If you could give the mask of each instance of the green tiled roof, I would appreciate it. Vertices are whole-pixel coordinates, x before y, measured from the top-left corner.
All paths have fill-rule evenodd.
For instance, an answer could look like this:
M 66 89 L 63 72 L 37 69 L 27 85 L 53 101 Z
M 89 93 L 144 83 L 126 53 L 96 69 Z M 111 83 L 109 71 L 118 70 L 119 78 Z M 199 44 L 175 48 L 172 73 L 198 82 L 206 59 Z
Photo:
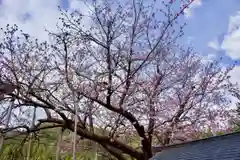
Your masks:
M 162 148 L 162 151 L 156 154 L 151 160 L 240 160 L 240 133 L 234 133 L 225 135 L 221 136 L 218 136 L 200 140 L 190 142 L 182 144 L 174 145 Z M 155 150 L 161 150 L 161 147 L 155 147 Z

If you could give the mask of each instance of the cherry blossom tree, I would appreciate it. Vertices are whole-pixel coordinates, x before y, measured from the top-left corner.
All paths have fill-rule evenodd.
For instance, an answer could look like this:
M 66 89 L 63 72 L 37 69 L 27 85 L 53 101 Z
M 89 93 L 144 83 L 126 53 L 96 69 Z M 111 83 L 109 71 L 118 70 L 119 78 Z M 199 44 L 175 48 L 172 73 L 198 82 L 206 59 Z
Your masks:
M 184 11 L 194 0 L 177 2 L 173 0 L 167 2 L 135 0 L 126 2 L 109 0 L 95 1 L 82 1 L 90 9 L 88 14 L 75 11 L 70 13 L 61 9 L 62 16 L 55 32 L 49 31 L 50 42 L 41 42 L 20 30 L 15 26 L 8 26 L 2 30 L 3 38 L 0 44 L 0 54 L 1 81 L 16 86 L 15 92 L 7 92 L 4 98 L 5 103 L 14 98 L 14 108 L 19 110 L 23 107 L 43 109 L 45 115 L 40 118 L 36 115 L 37 124 L 16 123 L 4 130 L 22 129 L 28 132 L 37 132 L 44 129 L 58 127 L 65 128 L 74 132 L 78 135 L 100 145 L 118 159 L 123 160 L 130 156 L 139 160 L 146 160 L 153 156 L 152 146 L 156 144 L 168 145 L 177 140 L 184 141 L 189 134 L 205 126 L 212 125 L 208 122 L 215 122 L 224 120 L 229 116 L 227 110 L 229 102 L 228 92 L 230 88 L 238 89 L 230 83 L 228 74 L 234 66 L 222 67 L 218 61 L 206 62 L 200 54 L 194 52 L 192 48 L 178 45 L 176 41 L 182 37 L 185 24 L 178 20 L 182 15 Z M 126 141 L 128 136 L 136 137 L 137 141 L 137 146 L 132 145 Z M 20 117 L 26 114 L 21 112 Z

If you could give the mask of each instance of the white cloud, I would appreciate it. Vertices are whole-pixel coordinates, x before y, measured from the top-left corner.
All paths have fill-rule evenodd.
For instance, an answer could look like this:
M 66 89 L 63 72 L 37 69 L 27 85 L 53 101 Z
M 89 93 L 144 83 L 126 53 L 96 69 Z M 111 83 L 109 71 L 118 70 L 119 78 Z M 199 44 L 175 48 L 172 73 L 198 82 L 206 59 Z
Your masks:
M 56 30 L 56 24 L 60 15 L 59 11 L 57 7 L 59 4 L 60 6 L 60 0 L 0 0 L 1 1 L 0 10 L 0 28 L 5 28 L 7 24 L 11 25 L 16 24 L 20 27 L 18 28 L 23 30 L 23 32 L 27 33 L 41 40 L 48 40 L 48 36 L 44 29 L 55 30 Z M 38 110 L 37 117 L 39 118 L 44 116 L 44 114 L 42 110 Z
M 229 20 L 228 31 L 224 38 L 224 39 L 221 45 L 221 48 L 225 50 L 227 55 L 231 57 L 232 59 L 237 60 L 235 59 L 240 59 L 240 25 L 240 12 L 236 12 L 238 13 L 233 16 L 230 16 Z
M 240 66 L 235 66 L 232 71 L 231 71 L 229 75 L 231 76 L 230 81 L 234 83 L 240 83 Z M 240 84 L 239 85 L 240 87 Z
M 240 19 L 240 11 L 238 11 L 234 16 L 230 16 L 229 19 L 228 32 L 231 32 L 239 28 L 240 21 L 239 23 Z
M 206 64 L 213 61 L 216 59 L 216 54 L 212 53 L 211 53 L 207 55 L 202 57 L 203 64 L 204 63 Z
M 216 38 L 215 40 L 211 41 L 208 43 L 208 47 L 212 48 L 216 50 L 219 50 L 219 46 L 220 48 L 219 43 Z
M 192 17 L 193 13 L 192 14 L 193 10 L 194 9 L 200 7 L 202 4 L 201 0 L 194 0 L 193 3 L 189 6 L 190 7 L 184 10 L 184 15 L 187 19 L 188 18 Z
M 186 44 L 190 45 L 195 39 L 195 37 L 191 36 L 187 37 L 187 39 Z
M 213 54 L 208 54 L 208 56 L 207 56 L 209 60 L 215 60 L 216 58 L 216 54 L 212 53 Z
M 58 7 L 61 3 L 61 0 L 6 0 L 2 0 L 0 7 L 0 27 L 4 28 L 7 24 L 14 25 L 12 24 L 17 24 L 21 30 L 22 29 L 25 32 L 41 40 L 48 40 L 48 35 L 45 31 L 45 29 L 47 29 L 51 31 L 56 31 L 56 26 L 57 22 L 60 22 L 58 18 L 60 17 L 60 13 Z M 68 0 L 69 6 L 69 10 L 71 11 L 76 10 L 80 10 L 80 8 L 82 12 L 86 12 L 87 10 L 85 5 L 81 3 L 80 4 L 79 0 Z M 26 18 L 28 19 L 24 19 L 24 17 Z
M 46 0 L 17 0 L 19 1 L 13 0 L 3 0 L 1 5 L 0 8 L 0 26 L 4 28 L 7 24 L 17 24 L 23 31 L 28 33 L 42 40 L 47 40 L 47 36 L 48 37 L 46 32 L 44 32 L 45 28 L 49 29 L 50 30 L 55 30 L 57 21 L 60 14 L 58 10 L 57 6 L 60 5 L 60 0 L 50 0 L 52 1 Z M 27 20 L 24 20 L 24 15 L 27 15 L 25 14 L 29 15 Z
M 52 31 L 56 31 L 56 26 L 57 22 L 59 22 L 60 13 L 58 7 L 61 3 L 61 0 L 0 0 L 0 28 L 5 28 L 7 24 L 12 25 L 17 24 L 19 28 L 19 29 L 24 30 L 22 31 L 29 34 L 32 36 L 41 40 L 48 40 L 48 35 L 46 31 L 45 33 L 45 29 Z M 71 11 L 81 9 L 82 12 L 86 12 L 86 8 L 84 8 L 84 5 L 79 3 L 78 0 L 68 0 L 69 6 L 69 10 Z M 43 111 L 39 109 L 37 115 L 38 118 L 43 116 Z
M 230 77 L 230 81 L 235 84 L 237 83 L 239 88 L 240 86 L 240 66 L 237 66 L 233 68 L 233 70 L 228 74 L 232 77 Z M 231 108 L 235 108 L 236 107 L 236 103 L 240 101 L 236 98 L 235 97 L 231 97 L 231 102 L 232 100 L 231 107 Z

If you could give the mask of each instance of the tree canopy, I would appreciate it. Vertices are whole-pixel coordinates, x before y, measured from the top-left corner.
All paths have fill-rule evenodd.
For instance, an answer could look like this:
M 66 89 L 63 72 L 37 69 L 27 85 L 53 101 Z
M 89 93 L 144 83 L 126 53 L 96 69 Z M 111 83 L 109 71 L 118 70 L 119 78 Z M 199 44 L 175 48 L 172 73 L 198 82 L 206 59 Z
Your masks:
M 9 84 L 11 92 L 6 91 L 0 87 L 2 107 L 1 111 L 3 118 L 6 114 L 8 106 L 12 106 L 12 118 L 14 123 L 2 132 L 21 128 L 29 133 L 48 128 L 61 127 L 74 131 L 75 124 L 77 135 L 95 142 L 117 158 L 121 160 L 129 156 L 139 160 L 152 158 L 152 144 L 168 145 L 178 140 L 183 141 L 193 132 L 210 125 L 217 127 L 218 122 L 226 120 L 229 116 L 230 90 L 238 90 L 237 86 L 229 81 L 229 73 L 234 66 L 223 66 L 217 61 L 206 61 L 200 54 L 195 52 L 191 47 L 179 45 L 178 40 L 183 36 L 185 23 L 177 19 L 182 16 L 184 11 L 194 0 L 181 1 L 180 9 L 174 0 L 167 2 L 138 0 L 128 1 L 105 0 L 101 1 L 83 1 L 89 8 L 89 13 L 74 12 L 70 13 L 61 9 L 60 23 L 56 27 L 56 31 L 48 31 L 50 40 L 42 42 L 20 30 L 16 25 L 12 26 L 8 25 L 1 30 L 0 55 L 1 84 Z M 45 115 L 37 116 L 36 122 L 31 126 L 31 118 L 34 107 L 43 111 Z M 139 140 L 136 147 L 125 142 L 128 135 L 133 135 Z M 104 133 L 96 132 L 96 128 L 100 128 Z M 2 121 L 2 125 L 6 122 Z

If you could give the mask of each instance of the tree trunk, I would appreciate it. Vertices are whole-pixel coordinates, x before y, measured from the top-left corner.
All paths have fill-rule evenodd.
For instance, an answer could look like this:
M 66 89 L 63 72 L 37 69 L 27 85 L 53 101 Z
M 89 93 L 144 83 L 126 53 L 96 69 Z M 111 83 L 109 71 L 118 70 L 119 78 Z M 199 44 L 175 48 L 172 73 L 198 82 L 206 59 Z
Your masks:
M 14 102 L 14 100 L 11 100 L 11 103 L 9 107 L 7 112 L 6 123 L 6 127 L 10 126 L 9 125 L 9 123 L 11 119 L 11 115 L 12 109 Z M 4 136 L 2 133 L 0 136 L 0 151 L 1 153 L 4 143 Z
M 61 128 L 58 136 L 57 146 L 56 153 L 56 160 L 60 160 L 60 148 L 61 150 L 60 146 L 62 141 L 62 137 L 64 130 L 65 129 Z
M 72 152 L 73 156 L 73 160 L 76 160 L 76 147 L 77 133 L 77 127 L 78 119 L 77 112 L 78 114 L 77 109 L 77 105 L 75 99 L 75 94 L 73 94 L 73 98 L 74 108 L 75 113 L 74 120 L 74 129 L 73 140 L 72 138 L 73 142 L 73 154 Z
M 93 117 L 92 112 L 93 106 L 93 102 L 90 102 L 89 109 L 89 120 L 90 132 L 94 133 Z M 97 160 L 98 159 L 97 148 L 98 150 L 97 145 L 94 141 L 89 142 L 91 143 L 91 145 L 94 155 L 93 160 Z
M 27 156 L 27 160 L 30 160 L 31 156 L 32 146 L 32 133 L 30 133 L 29 141 L 28 145 Z M 36 109 L 38 108 L 34 107 L 33 116 L 32 121 L 31 128 L 33 128 L 35 124 L 36 114 Z

